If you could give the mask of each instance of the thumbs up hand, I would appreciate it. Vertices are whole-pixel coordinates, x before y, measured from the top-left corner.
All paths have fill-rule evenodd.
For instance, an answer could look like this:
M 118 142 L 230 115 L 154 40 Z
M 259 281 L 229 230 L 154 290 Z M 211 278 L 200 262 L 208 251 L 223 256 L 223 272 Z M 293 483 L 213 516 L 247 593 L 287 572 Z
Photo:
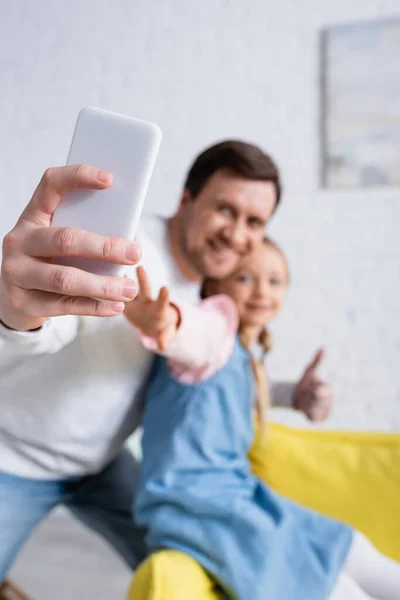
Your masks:
M 294 398 L 294 408 L 304 413 L 311 421 L 318 422 L 326 420 L 331 414 L 335 400 L 333 388 L 327 383 L 321 380 L 318 376 L 317 372 L 318 368 L 325 356 L 325 350 L 321 347 L 316 353 L 313 359 L 304 371 L 303 375 L 295 387 Z

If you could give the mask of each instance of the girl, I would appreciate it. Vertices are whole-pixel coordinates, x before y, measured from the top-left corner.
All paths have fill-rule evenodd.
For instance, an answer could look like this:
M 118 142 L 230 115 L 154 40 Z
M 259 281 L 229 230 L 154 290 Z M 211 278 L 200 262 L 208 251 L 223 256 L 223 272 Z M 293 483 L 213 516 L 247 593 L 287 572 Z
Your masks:
M 177 549 L 192 556 L 218 581 L 228 598 L 238 600 L 327 600 L 340 574 L 346 571 L 370 597 L 385 600 L 400 600 L 400 565 L 378 553 L 364 537 L 347 526 L 296 504 L 280 496 L 251 474 L 246 454 L 253 438 L 253 404 L 261 427 L 266 429 L 264 418 L 268 402 L 268 390 L 262 361 L 256 360 L 251 351 L 258 341 L 265 353 L 271 345 L 266 327 L 280 310 L 288 284 L 288 269 L 283 253 L 267 238 L 241 265 L 233 275 L 222 281 L 206 281 L 204 287 L 205 302 L 198 308 L 170 304 L 167 290 L 163 287 L 157 300 L 153 301 L 144 271 L 139 269 L 140 296 L 132 304 L 130 317 L 143 334 L 144 344 L 166 354 L 156 360 L 147 396 L 144 424 L 142 469 L 136 505 L 136 521 L 148 529 L 147 543 L 150 551 L 166 548 Z

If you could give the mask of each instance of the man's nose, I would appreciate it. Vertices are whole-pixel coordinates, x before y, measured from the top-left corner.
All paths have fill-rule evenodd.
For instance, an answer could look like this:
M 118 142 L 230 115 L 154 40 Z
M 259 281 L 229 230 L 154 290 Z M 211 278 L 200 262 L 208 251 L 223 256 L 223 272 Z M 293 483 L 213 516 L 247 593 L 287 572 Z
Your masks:
M 248 238 L 248 233 L 247 228 L 244 223 L 238 221 L 232 226 L 230 234 L 231 239 L 230 240 L 233 245 L 239 248 L 243 248 L 247 246 Z

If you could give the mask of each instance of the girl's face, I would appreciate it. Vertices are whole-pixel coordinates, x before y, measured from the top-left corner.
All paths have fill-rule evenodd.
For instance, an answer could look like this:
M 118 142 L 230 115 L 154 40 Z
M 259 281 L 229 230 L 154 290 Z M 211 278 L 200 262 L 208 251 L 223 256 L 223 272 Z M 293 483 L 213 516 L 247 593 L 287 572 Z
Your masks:
M 243 258 L 237 270 L 229 277 L 216 283 L 216 292 L 229 295 L 237 305 L 241 326 L 248 327 L 263 327 L 276 317 L 282 306 L 288 283 L 288 274 L 286 262 L 281 253 L 266 243 L 262 243 L 256 247 L 251 254 Z

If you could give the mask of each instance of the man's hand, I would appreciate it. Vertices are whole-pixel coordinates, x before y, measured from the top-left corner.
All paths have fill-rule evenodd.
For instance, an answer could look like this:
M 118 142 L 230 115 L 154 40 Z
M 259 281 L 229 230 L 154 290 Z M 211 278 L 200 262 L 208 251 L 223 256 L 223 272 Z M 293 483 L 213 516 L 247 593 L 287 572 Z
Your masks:
M 169 302 L 169 293 L 166 287 L 161 288 L 157 299 L 152 299 L 151 287 L 145 271 L 142 267 L 138 267 L 137 272 L 139 284 L 139 292 L 136 298 L 130 302 L 126 304 L 124 314 L 132 324 L 140 330 L 142 334 L 155 340 L 160 351 L 164 351 L 175 336 L 179 323 L 179 314 L 177 309 Z
M 80 165 L 48 169 L 44 174 L 31 200 L 21 215 L 14 229 L 4 237 L 0 284 L 0 320 L 9 328 L 21 330 L 41 328 L 47 317 L 70 314 L 75 315 L 110 316 L 122 313 L 125 302 L 134 298 L 137 292 L 136 283 L 125 278 L 98 276 L 75 268 L 55 265 L 52 258 L 74 256 L 100 259 L 123 265 L 134 265 L 140 260 L 140 252 L 135 244 L 125 239 L 106 237 L 73 228 L 50 228 L 53 214 L 65 194 L 81 188 L 102 190 L 112 185 L 112 175 L 90 166 Z
M 317 374 L 317 370 L 325 355 L 325 351 L 322 348 L 317 351 L 312 361 L 306 369 L 302 377 L 296 385 L 294 395 L 294 408 L 305 413 L 308 418 L 312 421 L 323 421 L 327 419 L 332 411 L 334 403 L 334 391 L 330 385 L 318 378 Z

